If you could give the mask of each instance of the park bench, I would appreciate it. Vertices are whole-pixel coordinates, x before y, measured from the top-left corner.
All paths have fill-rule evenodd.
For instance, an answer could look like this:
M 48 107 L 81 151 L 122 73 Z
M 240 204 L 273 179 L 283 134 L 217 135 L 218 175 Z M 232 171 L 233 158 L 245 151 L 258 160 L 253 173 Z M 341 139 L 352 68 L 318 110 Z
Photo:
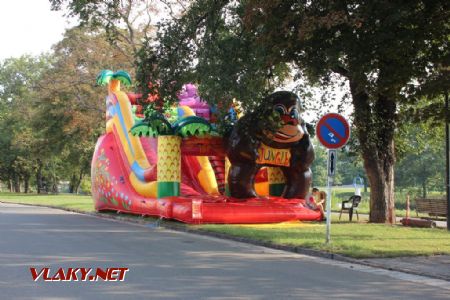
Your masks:
M 416 207 L 416 212 L 418 217 L 420 212 L 421 213 L 426 213 L 431 217 L 435 217 L 436 219 L 439 217 L 447 217 L 447 199 L 431 198 L 417 198 L 415 199 Z

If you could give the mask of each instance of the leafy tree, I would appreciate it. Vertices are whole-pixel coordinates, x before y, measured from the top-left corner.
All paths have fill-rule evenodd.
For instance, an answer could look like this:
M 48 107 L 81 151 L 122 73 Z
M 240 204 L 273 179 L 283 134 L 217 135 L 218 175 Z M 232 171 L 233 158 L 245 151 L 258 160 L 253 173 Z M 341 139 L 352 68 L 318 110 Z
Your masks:
M 350 138 L 347 144 L 342 149 L 338 154 L 337 171 L 341 178 L 340 181 L 341 184 L 353 184 L 353 180 L 357 177 L 362 177 L 364 184 L 364 191 L 367 192 L 367 188 L 368 180 L 366 176 L 361 153 L 361 149 L 358 138 L 354 133 L 356 129 L 354 125 L 350 129 L 351 133 Z
M 83 26 L 92 30 L 103 29 L 106 33 L 106 37 L 123 55 L 128 56 L 130 61 L 136 55 L 141 39 L 149 36 L 152 32 L 153 28 L 151 15 L 157 11 L 153 0 L 108 0 L 104 1 L 90 0 L 49 0 L 53 10 L 58 10 L 67 9 L 68 15 L 72 17 L 77 17 Z M 128 44 L 128 50 L 118 46 L 118 43 Z
M 0 179 L 7 182 L 11 190 L 20 191 L 20 185 L 23 180 L 25 192 L 29 192 L 29 187 L 31 176 L 34 170 L 36 161 L 38 158 L 36 153 L 33 149 L 36 142 L 37 137 L 30 121 L 34 116 L 34 112 L 32 108 L 32 104 L 36 97 L 36 85 L 41 75 L 45 72 L 48 67 L 48 58 L 44 56 L 38 57 L 22 56 L 18 58 L 9 58 L 0 63 L 0 132 L 2 132 L 0 139 L 0 146 L 2 150 L 0 153 L 0 166 L 1 172 Z
M 311 1 L 278 0 L 272 1 L 231 1 L 199 0 L 194 2 L 184 16 L 163 26 L 160 34 L 159 71 L 164 82 L 184 82 L 186 78 L 196 79 L 201 85 L 200 91 L 209 99 L 216 101 L 238 97 L 247 108 L 262 102 L 262 96 L 271 90 L 270 83 L 281 78 L 276 71 L 292 65 L 296 76 L 306 78 L 309 83 L 326 87 L 332 85 L 336 78 L 345 80 L 349 87 L 349 94 L 354 111 L 354 122 L 366 173 L 371 187 L 370 222 L 395 222 L 394 199 L 394 166 L 395 162 L 394 135 L 397 127 L 398 109 L 406 103 L 415 103 L 420 101 L 419 95 L 433 95 L 449 90 L 448 67 L 449 1 Z
M 440 191 L 444 190 L 445 184 L 444 180 L 445 168 L 444 125 L 437 125 L 430 121 L 413 124 L 406 122 L 400 125 L 397 138 L 398 144 L 402 146 L 398 164 L 395 171 L 397 186 L 401 188 L 418 188 L 422 197 L 426 197 L 430 188 Z
M 31 182 L 36 181 L 37 190 L 57 191 L 57 185 L 60 180 L 70 180 L 71 191 L 76 192 L 84 176 L 89 173 L 90 163 L 95 142 L 104 129 L 104 89 L 92 87 L 97 73 L 105 67 L 116 69 L 129 69 L 132 65 L 132 60 L 106 41 L 105 31 L 89 31 L 75 27 L 66 32 L 63 40 L 55 45 L 53 55 L 35 58 L 26 56 L 8 59 L 0 63 L 0 146 L 2 150 L 0 154 L 0 180 L 6 181 L 12 190 L 19 191 L 22 182 L 27 192 Z M 121 45 L 122 49 L 126 49 L 127 45 Z
M 322 187 L 327 185 L 327 153 L 326 149 L 319 145 L 317 139 L 312 139 L 313 143 L 315 152 L 315 158 L 311 170 L 313 175 L 312 180 L 312 186 L 315 187 L 322 186 Z
M 44 173 L 46 169 L 52 170 L 46 175 L 37 175 L 47 177 L 47 181 L 54 181 L 60 178 L 66 178 L 70 180 L 70 191 L 77 192 L 84 175 L 89 174 L 90 163 L 96 140 L 104 132 L 104 101 L 105 91 L 99 87 L 94 87 L 96 76 L 103 67 L 114 69 L 129 69 L 132 65 L 128 57 L 107 42 L 105 38 L 105 33 L 101 31 L 92 31 L 80 28 L 72 28 L 67 31 L 63 39 L 55 45 L 50 68 L 42 77 L 39 83 L 40 92 L 36 102 L 36 117 L 33 121 L 34 128 L 38 128 L 40 158 L 40 168 Z
M 158 34 L 159 46 L 150 54 L 157 65 L 154 69 L 141 70 L 144 72 L 155 71 L 148 77 L 159 78 L 161 86 L 160 92 L 165 101 L 176 101 L 175 93 L 180 90 L 183 83 L 191 81 L 200 83 L 200 91 L 205 99 L 212 104 L 225 108 L 229 106 L 234 98 L 242 102 L 243 110 L 248 111 L 255 110 L 265 96 L 289 76 L 289 70 L 286 64 L 278 64 L 268 61 L 267 50 L 263 47 L 255 47 L 253 33 L 243 30 L 240 20 L 235 17 L 242 15 L 242 6 L 227 5 L 228 1 L 196 1 L 191 5 L 187 14 L 178 19 L 162 24 Z M 227 109 L 221 109 L 222 118 Z
M 337 152 L 337 157 L 336 174 L 334 178 L 334 185 L 351 185 L 356 176 L 364 177 L 364 170 L 361 157 L 348 149 L 350 147 L 345 147 Z M 327 150 L 318 143 L 317 139 L 314 139 L 313 142 L 315 150 L 315 159 L 311 169 L 313 174 L 313 186 L 327 186 Z M 362 179 L 366 182 L 366 178 Z
M 153 68 L 153 62 L 149 62 L 149 58 L 153 48 L 156 25 L 160 20 L 162 14 L 166 18 L 174 18 L 184 11 L 189 1 L 185 0 L 107 0 L 103 1 L 93 0 L 49 0 L 53 10 L 63 10 L 67 11 L 68 16 L 75 17 L 79 20 L 81 26 L 90 30 L 105 30 L 105 38 L 123 55 L 127 56 L 129 61 L 134 61 L 135 72 L 139 69 L 146 70 Z M 141 88 L 147 93 L 147 84 L 155 79 L 144 77 L 139 81 L 142 82 Z

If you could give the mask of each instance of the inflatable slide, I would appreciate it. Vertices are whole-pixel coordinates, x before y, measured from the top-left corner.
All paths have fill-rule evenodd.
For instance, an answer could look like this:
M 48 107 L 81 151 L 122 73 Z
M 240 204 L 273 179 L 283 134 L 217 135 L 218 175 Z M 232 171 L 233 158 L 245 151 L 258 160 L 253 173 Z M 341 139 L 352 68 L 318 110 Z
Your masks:
M 135 105 L 138 95 L 126 93 L 120 89 L 120 84 L 131 82 L 127 73 L 122 71 L 114 73 L 110 71 L 99 75 L 98 82 L 106 81 L 108 85 L 108 94 L 106 98 L 106 132 L 98 139 L 92 161 L 92 193 L 96 210 L 101 211 L 108 210 L 173 219 L 183 222 L 195 224 L 208 223 L 272 223 L 296 220 L 321 220 L 320 211 L 308 209 L 304 199 L 292 198 L 288 199 L 273 195 L 278 186 L 283 185 L 283 175 L 276 166 L 264 166 L 254 178 L 254 187 L 259 196 L 247 198 L 237 198 L 229 196 L 227 177 L 232 164 L 227 158 L 222 138 L 213 134 L 205 134 L 198 136 L 180 134 L 193 126 L 190 122 L 198 121 L 200 117 L 196 115 L 195 106 L 182 105 L 176 108 L 176 130 L 167 134 L 136 134 L 135 127 L 143 122 L 142 115 Z M 202 126 L 209 123 L 201 120 Z

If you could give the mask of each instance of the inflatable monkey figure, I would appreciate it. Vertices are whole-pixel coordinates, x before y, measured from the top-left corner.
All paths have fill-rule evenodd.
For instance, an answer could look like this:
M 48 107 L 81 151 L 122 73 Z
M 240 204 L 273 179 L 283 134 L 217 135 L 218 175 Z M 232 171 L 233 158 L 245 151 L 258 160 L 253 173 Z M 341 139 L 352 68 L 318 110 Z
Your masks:
M 314 159 L 314 150 L 304 123 L 299 115 L 300 107 L 300 100 L 294 93 L 283 91 L 278 91 L 266 97 L 265 105 L 271 105 L 273 109 L 281 115 L 281 128 L 274 133 L 260 128 L 255 128 L 255 134 L 251 137 L 240 128 L 239 123 L 256 117 L 250 114 L 244 115 L 233 128 L 226 142 L 225 146 L 231 165 L 228 177 L 229 190 L 232 197 L 239 198 L 248 198 L 257 197 L 254 187 L 255 176 L 262 166 L 273 166 L 280 167 L 286 179 L 286 183 L 282 197 L 287 198 L 303 198 L 307 195 L 311 181 L 311 172 L 310 167 Z

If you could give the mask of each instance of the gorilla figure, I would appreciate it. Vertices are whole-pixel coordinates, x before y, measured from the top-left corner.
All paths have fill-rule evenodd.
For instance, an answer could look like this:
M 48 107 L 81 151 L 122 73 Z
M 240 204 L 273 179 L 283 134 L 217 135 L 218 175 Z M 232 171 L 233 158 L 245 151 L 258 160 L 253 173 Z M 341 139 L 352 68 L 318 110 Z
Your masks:
M 286 177 L 286 184 L 281 197 L 288 198 L 303 198 L 307 195 L 311 181 L 311 174 L 310 167 L 314 159 L 314 150 L 304 123 L 299 114 L 300 108 L 300 100 L 294 93 L 283 91 L 278 91 L 266 97 L 265 105 L 271 105 L 273 110 L 280 114 L 281 122 L 281 128 L 275 132 L 259 128 L 253 128 L 255 134 L 250 136 L 239 127 L 239 122 L 248 122 L 258 117 L 250 113 L 243 116 L 234 127 L 225 143 L 225 147 L 231 166 L 228 177 L 228 183 L 231 196 L 237 198 L 248 198 L 257 197 L 254 188 L 255 176 L 262 166 L 279 166 Z M 271 148 L 270 152 L 261 152 L 261 147 Z M 262 153 L 268 153 L 268 160 L 261 157 Z M 278 164 L 274 156 L 278 157 Z

